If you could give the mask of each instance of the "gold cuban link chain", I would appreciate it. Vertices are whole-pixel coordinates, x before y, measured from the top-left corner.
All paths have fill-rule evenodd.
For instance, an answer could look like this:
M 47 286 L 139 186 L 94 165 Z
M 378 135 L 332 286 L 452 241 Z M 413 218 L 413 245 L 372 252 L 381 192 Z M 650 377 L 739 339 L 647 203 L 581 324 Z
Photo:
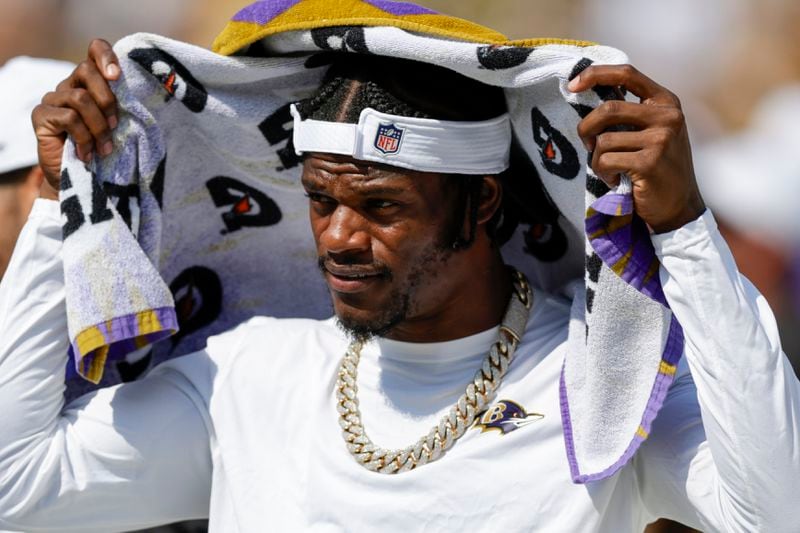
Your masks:
M 462 395 L 440 422 L 414 444 L 402 449 L 387 450 L 376 446 L 367 435 L 362 423 L 358 397 L 357 369 L 363 344 L 357 341 L 351 342 L 340 364 L 336 386 L 337 408 L 342 434 L 348 450 L 358 463 L 372 471 L 387 474 L 406 472 L 438 459 L 462 436 L 491 402 L 508 368 L 522 336 L 533 300 L 532 290 L 525 276 L 514 269 L 512 277 L 514 292 L 502 321 L 498 340 L 493 344 L 482 365 Z

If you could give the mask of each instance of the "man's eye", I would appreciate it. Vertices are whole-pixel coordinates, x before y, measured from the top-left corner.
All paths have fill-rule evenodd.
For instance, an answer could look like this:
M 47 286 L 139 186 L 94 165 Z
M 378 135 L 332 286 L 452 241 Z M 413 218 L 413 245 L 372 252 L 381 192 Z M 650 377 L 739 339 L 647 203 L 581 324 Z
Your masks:
M 305 195 L 307 197 L 313 202 L 320 203 L 331 203 L 332 199 L 326 196 L 316 193 L 307 192 Z
M 397 203 L 389 200 L 373 199 L 368 202 L 368 207 L 374 209 L 384 209 L 394 207 L 398 205 Z

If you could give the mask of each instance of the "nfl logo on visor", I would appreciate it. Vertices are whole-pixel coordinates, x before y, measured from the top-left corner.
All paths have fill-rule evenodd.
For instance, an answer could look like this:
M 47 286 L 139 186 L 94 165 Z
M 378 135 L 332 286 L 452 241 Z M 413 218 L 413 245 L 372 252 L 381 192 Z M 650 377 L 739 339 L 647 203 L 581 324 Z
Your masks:
M 380 152 L 386 155 L 395 154 L 399 152 L 404 130 L 395 126 L 394 124 L 380 124 L 377 133 L 374 144 L 375 148 Z

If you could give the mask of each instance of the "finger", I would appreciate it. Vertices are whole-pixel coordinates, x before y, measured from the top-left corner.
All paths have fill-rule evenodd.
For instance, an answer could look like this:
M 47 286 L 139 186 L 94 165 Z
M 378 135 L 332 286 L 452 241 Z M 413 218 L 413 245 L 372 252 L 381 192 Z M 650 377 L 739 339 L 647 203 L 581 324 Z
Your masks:
M 622 127 L 632 127 L 640 129 L 644 129 L 655 126 L 672 126 L 683 118 L 680 110 L 670 107 L 646 105 L 621 101 L 609 101 L 603 103 L 585 117 L 578 125 L 578 134 L 589 149 L 593 150 L 597 136 L 604 132 Z
M 119 65 L 119 61 L 110 43 L 102 39 L 93 39 L 90 44 L 88 50 L 88 56 L 97 66 L 107 80 L 117 80 L 121 72 Z
M 109 128 L 114 129 L 118 123 L 117 114 L 117 101 L 106 79 L 92 60 L 85 60 L 78 65 L 72 75 L 70 81 L 71 88 L 82 88 L 87 90 L 90 96 L 98 106 L 108 122 Z M 65 91 L 66 89 L 60 83 L 57 91 Z
M 621 180 L 621 174 L 615 174 L 608 176 L 598 174 L 598 176 L 608 187 L 613 189 L 618 186 Z
M 75 88 L 67 91 L 60 91 L 47 93 L 41 102 L 46 105 L 61 108 L 67 108 L 75 111 L 85 127 L 92 135 L 98 153 L 102 155 L 108 155 L 113 148 L 109 126 L 105 116 L 86 88 Z M 67 132 L 72 135 L 72 131 Z M 70 125 L 74 124 L 73 120 Z
M 75 71 L 72 72 L 70 76 L 63 80 L 56 86 L 55 91 L 61 91 L 70 89 L 74 87 L 75 85 L 74 81 Z
M 85 78 L 85 87 L 104 115 L 107 119 L 110 128 L 113 129 L 118 125 L 117 112 L 117 100 L 106 79 L 100 76 L 96 69 L 91 75 Z
M 647 132 L 636 131 L 634 132 L 611 132 L 603 133 L 597 136 L 595 146 L 592 155 L 592 159 L 590 166 L 597 172 L 599 158 L 604 154 L 608 152 L 635 152 L 640 150 L 647 146 L 648 138 Z
M 33 109 L 32 116 L 32 121 L 35 133 L 40 146 L 44 145 L 55 146 L 51 151 L 58 160 L 52 162 L 42 161 L 43 166 L 60 167 L 60 152 L 59 148 L 63 147 L 65 135 L 70 135 L 75 143 L 78 157 L 84 161 L 88 161 L 91 157 L 94 144 L 94 137 L 85 124 L 78 112 L 71 108 L 51 106 L 46 104 L 40 104 Z
M 611 186 L 616 186 L 619 181 L 619 175 L 624 173 L 627 174 L 637 167 L 637 163 L 641 155 L 641 151 L 633 152 L 606 152 L 598 156 L 596 161 L 593 161 L 592 169 L 601 179 Z
M 647 131 L 611 131 L 601 133 L 596 137 L 595 150 L 596 153 L 601 153 L 609 151 L 614 151 L 627 152 L 640 150 L 648 144 L 649 135 Z
M 94 138 L 78 113 L 73 109 L 40 104 L 33 109 L 32 120 L 34 131 L 38 138 L 49 137 L 58 137 L 63 139 L 67 135 L 71 136 L 76 144 L 92 147 L 94 143 Z
M 568 88 L 574 92 L 581 92 L 592 88 L 598 85 L 613 86 L 620 86 L 624 87 L 643 100 L 659 98 L 667 102 L 677 102 L 677 98 L 668 90 L 640 72 L 634 67 L 630 65 L 592 65 L 584 70 L 569 83 Z

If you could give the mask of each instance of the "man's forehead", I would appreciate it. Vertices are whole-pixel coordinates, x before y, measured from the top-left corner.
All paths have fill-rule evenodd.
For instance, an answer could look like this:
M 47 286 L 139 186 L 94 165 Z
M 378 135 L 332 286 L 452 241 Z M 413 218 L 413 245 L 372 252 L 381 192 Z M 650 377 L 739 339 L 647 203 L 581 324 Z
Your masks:
M 402 183 L 409 185 L 419 179 L 429 178 L 436 174 L 426 173 L 374 162 L 359 160 L 350 156 L 335 154 L 312 153 L 307 155 L 304 159 L 302 177 L 303 183 L 314 182 L 325 182 L 345 177 L 350 181 L 366 184 L 394 182 L 398 184 Z

